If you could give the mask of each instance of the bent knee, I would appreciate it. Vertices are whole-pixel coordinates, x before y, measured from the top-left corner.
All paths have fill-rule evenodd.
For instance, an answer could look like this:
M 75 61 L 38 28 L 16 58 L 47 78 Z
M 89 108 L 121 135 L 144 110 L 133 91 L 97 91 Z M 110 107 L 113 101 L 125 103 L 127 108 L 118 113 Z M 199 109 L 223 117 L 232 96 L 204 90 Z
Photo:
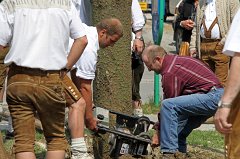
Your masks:
M 73 109 L 77 109 L 83 111 L 81 110 L 85 110 L 86 106 L 86 104 L 85 100 L 82 98 L 81 98 L 76 102 L 71 105 L 72 110 Z

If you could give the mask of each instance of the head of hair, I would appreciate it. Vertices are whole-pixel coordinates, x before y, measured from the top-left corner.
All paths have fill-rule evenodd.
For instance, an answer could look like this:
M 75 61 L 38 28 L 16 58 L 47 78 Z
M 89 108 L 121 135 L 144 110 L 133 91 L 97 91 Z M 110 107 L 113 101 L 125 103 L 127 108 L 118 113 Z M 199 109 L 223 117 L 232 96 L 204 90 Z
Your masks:
M 142 54 L 142 56 L 146 56 L 148 60 L 149 61 L 153 61 L 155 57 L 160 56 L 158 57 L 162 57 L 160 58 L 164 57 L 167 53 L 163 47 L 156 45 L 152 45 L 150 46 L 145 49 L 144 50 Z
M 97 30 L 100 31 L 104 29 L 105 29 L 107 34 L 111 36 L 116 34 L 120 36 L 121 38 L 123 35 L 123 27 L 119 19 L 115 18 L 104 18 L 106 19 L 102 19 L 96 26 Z

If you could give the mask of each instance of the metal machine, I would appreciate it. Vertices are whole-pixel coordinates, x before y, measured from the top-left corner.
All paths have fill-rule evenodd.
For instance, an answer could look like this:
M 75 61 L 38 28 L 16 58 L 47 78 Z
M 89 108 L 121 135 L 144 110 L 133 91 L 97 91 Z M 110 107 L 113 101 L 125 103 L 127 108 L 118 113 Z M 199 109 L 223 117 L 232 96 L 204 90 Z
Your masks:
M 147 147 L 151 142 L 151 138 L 147 132 L 149 128 L 150 124 L 154 124 L 154 122 L 150 121 L 148 117 L 144 116 L 140 117 L 136 117 L 108 110 L 100 107 L 96 107 L 94 111 L 96 116 L 99 120 L 100 121 L 98 125 L 98 133 L 110 133 L 108 144 L 109 143 L 110 151 L 110 157 L 114 158 L 118 158 L 120 156 L 125 154 L 129 154 L 133 156 L 133 157 L 137 157 L 148 154 Z M 112 114 L 116 116 L 116 125 L 112 128 L 109 127 L 109 114 Z

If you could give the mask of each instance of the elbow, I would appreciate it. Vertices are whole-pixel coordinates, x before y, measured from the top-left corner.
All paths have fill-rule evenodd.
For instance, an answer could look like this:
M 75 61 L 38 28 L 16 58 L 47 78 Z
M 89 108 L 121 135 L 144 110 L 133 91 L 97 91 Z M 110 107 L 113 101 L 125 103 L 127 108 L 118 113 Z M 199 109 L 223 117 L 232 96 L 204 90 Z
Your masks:
M 87 36 L 83 36 L 81 39 L 82 44 L 85 46 L 87 46 L 88 42 Z

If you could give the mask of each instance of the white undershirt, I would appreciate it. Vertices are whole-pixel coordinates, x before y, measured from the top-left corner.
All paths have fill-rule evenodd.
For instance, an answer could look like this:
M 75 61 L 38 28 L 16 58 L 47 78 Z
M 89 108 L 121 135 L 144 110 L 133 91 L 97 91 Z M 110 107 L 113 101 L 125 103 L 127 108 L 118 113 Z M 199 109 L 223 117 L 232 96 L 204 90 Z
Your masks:
M 138 0 L 132 0 L 131 13 L 132 11 L 132 25 L 133 31 L 137 31 L 143 28 L 143 27 L 145 23 L 144 17 L 139 3 Z
M 72 5 L 70 10 L 55 7 L 43 8 L 32 8 L 34 9 L 26 8 L 16 7 L 15 12 L 8 14 L 0 4 L 0 45 L 6 46 L 7 44 L 11 43 L 11 48 L 5 59 L 5 64 L 11 64 L 13 61 L 16 65 L 32 68 L 39 68 L 45 70 L 57 70 L 61 69 L 65 67 L 67 63 L 67 55 L 69 36 L 74 39 L 80 38 L 85 35 L 85 32 L 76 10 L 74 6 Z
M 216 17 L 216 3 L 215 5 L 216 0 L 207 0 L 207 5 L 205 11 L 205 21 L 206 27 L 208 30 L 215 19 Z M 220 39 L 220 35 L 219 26 L 218 24 L 215 24 L 211 32 L 211 39 Z M 204 34 L 204 29 L 203 24 L 201 27 L 200 34 L 202 38 L 206 38 Z
M 81 78 L 84 79 L 88 79 L 92 80 L 95 78 L 96 66 L 98 58 L 98 56 L 97 51 L 100 49 L 99 44 L 98 35 L 96 27 L 88 26 L 84 24 L 84 27 L 87 35 L 88 43 L 83 53 L 80 58 L 77 62 L 74 67 L 77 68 L 76 76 Z
M 237 51 L 239 54 L 240 50 L 240 28 L 239 30 L 240 22 L 240 8 L 237 13 L 234 17 L 233 22 L 232 22 L 230 30 L 229 30 L 227 38 L 224 46 L 223 53 L 228 55 L 230 56 L 234 56 L 234 55 Z

